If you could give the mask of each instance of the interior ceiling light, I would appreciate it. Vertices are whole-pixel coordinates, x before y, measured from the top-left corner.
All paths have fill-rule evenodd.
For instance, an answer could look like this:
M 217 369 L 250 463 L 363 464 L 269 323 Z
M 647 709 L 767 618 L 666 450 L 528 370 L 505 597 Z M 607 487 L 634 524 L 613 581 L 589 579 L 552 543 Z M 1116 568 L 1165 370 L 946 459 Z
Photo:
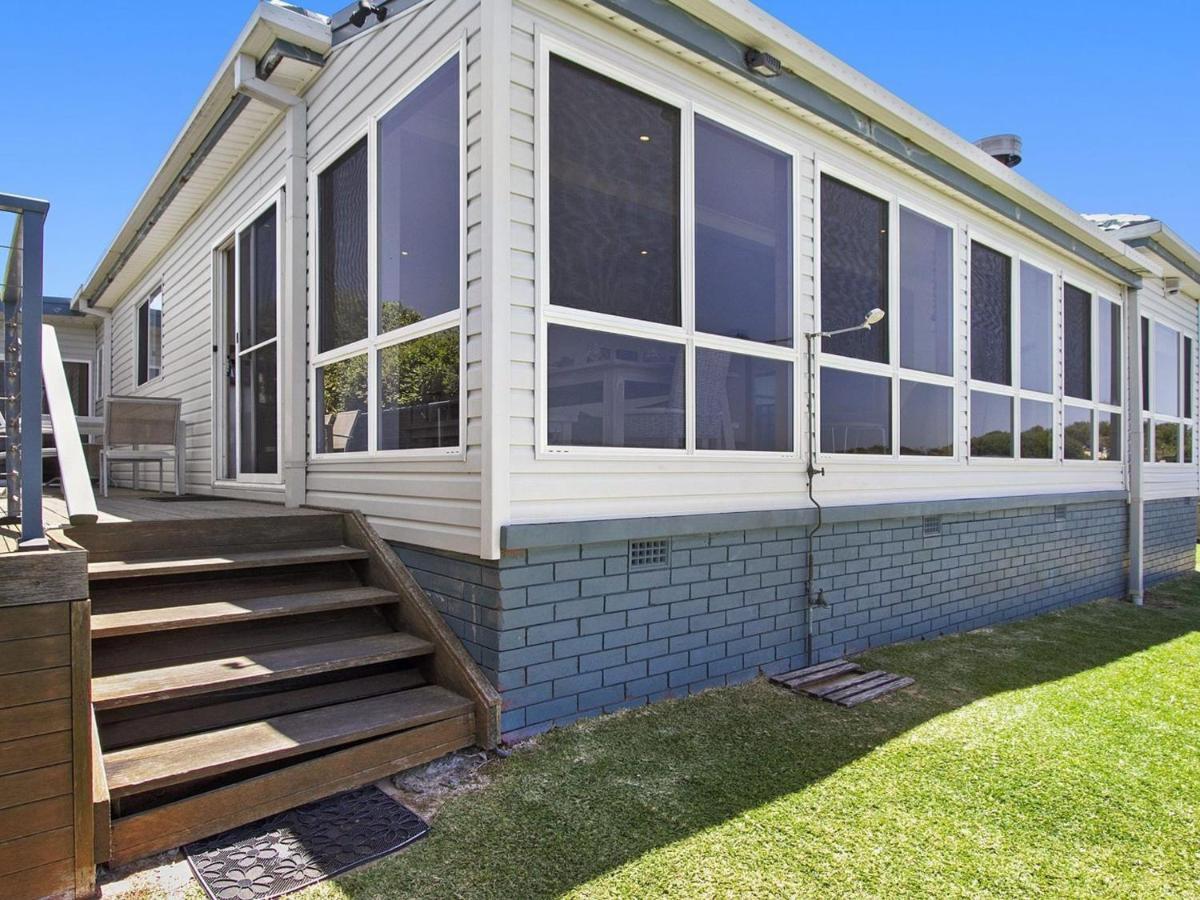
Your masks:
M 780 75 L 782 71 L 782 64 L 779 59 L 761 50 L 750 48 L 745 53 L 744 60 L 747 68 L 759 75 L 768 78 Z

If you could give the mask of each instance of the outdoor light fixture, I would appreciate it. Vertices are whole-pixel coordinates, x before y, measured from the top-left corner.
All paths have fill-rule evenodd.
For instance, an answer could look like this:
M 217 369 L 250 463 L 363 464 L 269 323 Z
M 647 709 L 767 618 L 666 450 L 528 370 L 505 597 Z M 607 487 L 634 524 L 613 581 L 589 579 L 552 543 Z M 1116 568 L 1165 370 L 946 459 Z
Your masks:
M 886 314 L 884 310 L 876 307 L 871 309 L 865 316 L 863 322 L 859 325 L 831 331 L 813 332 L 806 335 L 810 340 L 815 337 L 827 338 L 837 335 L 863 330 L 870 330 L 871 327 L 883 320 Z
M 387 10 L 382 6 L 367 1 L 369 0 L 358 0 L 357 6 L 353 13 L 349 16 L 349 22 L 357 28 L 362 28 L 366 21 L 367 16 L 372 14 L 375 15 L 377 21 L 383 21 L 387 14 Z
M 744 59 L 747 68 L 759 75 L 768 78 L 780 75 L 782 71 L 782 65 L 779 59 L 764 51 L 751 48 L 746 51 Z

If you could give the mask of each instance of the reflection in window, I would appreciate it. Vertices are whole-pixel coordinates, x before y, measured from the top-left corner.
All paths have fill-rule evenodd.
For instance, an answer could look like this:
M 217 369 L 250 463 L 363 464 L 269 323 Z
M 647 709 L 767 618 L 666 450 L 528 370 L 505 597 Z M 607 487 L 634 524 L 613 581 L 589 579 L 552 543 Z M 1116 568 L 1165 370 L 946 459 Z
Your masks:
M 907 368 L 948 375 L 952 373 L 952 229 L 901 206 L 899 211 L 900 247 L 899 291 L 900 295 L 900 365 Z
M 1064 405 L 1063 411 L 1064 419 L 1064 458 L 1070 460 L 1093 460 L 1093 414 L 1091 409 L 1068 405 Z
M 697 408 L 696 412 L 697 448 L 703 450 L 726 450 L 790 452 L 793 446 L 792 403 L 792 365 L 784 361 L 765 359 L 698 347 L 696 354 Z
M 971 342 L 971 377 L 976 380 L 1011 386 L 1011 320 L 1012 264 L 1011 258 L 977 242 L 972 242 L 970 272 Z
M 1020 403 L 1021 430 L 1020 439 L 1020 454 L 1023 459 L 1053 459 L 1053 404 L 1036 400 L 1022 399 Z
M 1053 392 L 1053 275 L 1027 263 L 1022 262 L 1020 272 L 1021 352 L 1021 388 L 1047 393 Z
M 1091 294 L 1064 282 L 1064 389 L 1067 396 L 1088 400 L 1092 399 L 1091 370 L 1091 309 Z
M 821 329 L 828 331 L 859 325 L 868 311 L 876 307 L 888 313 L 888 202 L 823 174 L 820 201 Z M 822 351 L 827 353 L 884 363 L 888 362 L 888 328 L 880 327 L 823 340 Z
M 1179 444 L 1180 430 L 1180 424 L 1161 422 L 1154 425 L 1155 449 L 1154 458 L 1156 462 L 1180 462 L 1180 448 Z
M 1118 461 L 1122 459 L 1121 450 L 1122 443 L 1121 424 L 1121 414 L 1111 412 L 1099 411 L 1097 415 L 1097 451 L 1096 456 L 1097 460 Z
M 703 332 L 770 343 L 780 346 L 792 346 L 791 157 L 699 116 L 695 123 L 696 261 L 695 283 L 696 329 Z
M 1183 425 L 1184 440 L 1183 443 L 1184 463 L 1193 463 L 1193 444 L 1194 440 L 1193 427 L 1190 425 Z
M 459 64 L 457 56 L 447 62 L 380 119 L 378 137 L 378 197 L 379 335 L 424 319 L 456 309 L 459 305 L 460 211 L 459 86 Z
M 889 454 L 892 450 L 891 433 L 891 378 L 845 371 L 822 366 L 820 390 L 821 414 L 820 439 L 822 451 L 829 453 Z
M 671 325 L 681 324 L 680 251 L 680 110 L 557 56 L 551 56 L 549 76 L 549 289 L 552 304 Z
M 332 453 L 366 451 L 367 447 L 367 393 L 368 387 L 367 356 L 363 354 L 326 365 L 317 369 L 315 387 L 317 400 L 316 433 L 317 453 Z
M 1121 403 L 1121 311 L 1119 306 L 1102 298 L 1098 302 L 1098 368 L 1097 401 L 1116 406 Z
M 898 417 L 900 454 L 912 456 L 953 456 L 953 392 L 951 387 L 901 380 L 899 387 L 899 400 Z
M 548 329 L 548 444 L 562 446 L 578 446 L 679 449 L 684 447 L 684 346 L 676 344 L 551 324 Z
M 270 474 L 278 471 L 277 341 L 272 341 L 240 356 L 240 467 L 242 473 Z
M 240 345 L 243 350 L 276 337 L 276 264 L 277 258 L 276 207 L 273 205 L 239 235 L 238 265 L 240 276 L 239 301 Z
M 368 337 L 368 215 L 367 142 L 364 138 L 321 173 L 318 179 L 317 249 L 318 257 L 318 350 L 325 352 Z
M 1151 419 L 1143 419 L 1143 459 L 1146 463 L 1152 461 L 1154 444 L 1153 440 Z
M 1155 323 L 1154 328 L 1154 360 L 1153 383 L 1154 413 L 1175 416 L 1179 416 L 1179 344 L 1177 332 L 1163 325 Z
M 1013 454 L 1013 402 L 1011 397 L 983 391 L 971 391 L 971 455 L 975 457 L 990 457 L 1011 458 Z
M 378 355 L 378 388 L 379 396 L 378 441 L 380 450 L 456 447 L 459 442 L 459 330 L 454 328 L 421 337 L 381 349 Z

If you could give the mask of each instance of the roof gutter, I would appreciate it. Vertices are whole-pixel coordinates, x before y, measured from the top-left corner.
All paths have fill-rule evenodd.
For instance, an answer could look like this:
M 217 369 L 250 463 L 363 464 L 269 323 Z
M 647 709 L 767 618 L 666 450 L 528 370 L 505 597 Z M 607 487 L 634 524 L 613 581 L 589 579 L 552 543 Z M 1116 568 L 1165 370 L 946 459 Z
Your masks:
M 1131 247 L 1140 248 L 1153 253 L 1184 277 L 1191 281 L 1195 291 L 1200 292 L 1200 253 L 1192 247 L 1164 223 L 1159 220 L 1152 220 L 1144 223 L 1127 226 L 1114 232 L 1117 237 Z
M 891 119 L 913 118 L 912 131 L 926 137 L 931 132 L 962 145 L 956 149 L 964 157 L 999 168 L 986 154 L 924 117 L 843 64 L 833 65 L 833 59 L 752 4 L 739 0 L 723 0 L 719 5 L 706 0 L 593 0 L 596 4 L 660 35 L 834 125 L 1030 231 L 1130 287 L 1141 287 L 1141 273 L 1149 270 L 1142 259 L 1066 208 L 1052 208 L 1008 170 L 1001 173 L 975 166 L 1023 197 L 1018 200 L 967 170 L 969 166 L 945 158 L 953 154 L 931 152 L 867 111 L 868 103 L 843 99 L 843 95 L 858 93 L 854 85 L 878 95 L 880 113 L 885 103 L 896 108 Z M 766 49 L 792 67 L 769 79 L 745 67 L 747 49 Z M 824 67 L 828 87 L 798 73 L 807 58 L 808 68 Z M 739 37 L 731 36 L 736 23 Z M 1062 207 L 1047 196 L 1044 200 Z M 720 20 L 722 29 L 711 23 Z

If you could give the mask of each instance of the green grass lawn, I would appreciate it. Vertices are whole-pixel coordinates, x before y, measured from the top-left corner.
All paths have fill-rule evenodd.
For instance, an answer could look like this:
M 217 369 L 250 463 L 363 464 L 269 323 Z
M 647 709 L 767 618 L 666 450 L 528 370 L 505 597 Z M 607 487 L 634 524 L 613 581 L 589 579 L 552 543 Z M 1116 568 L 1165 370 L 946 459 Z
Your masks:
M 873 651 L 861 658 L 867 665 L 915 676 L 916 687 L 851 711 L 796 696 L 760 681 L 584 723 L 551 733 L 490 767 L 491 784 L 451 800 L 435 821 L 430 838 L 409 851 L 309 891 L 303 897 L 590 897 L 1079 896 L 1200 896 L 1200 575 L 1157 589 L 1145 609 L 1104 601 L 993 630 Z

